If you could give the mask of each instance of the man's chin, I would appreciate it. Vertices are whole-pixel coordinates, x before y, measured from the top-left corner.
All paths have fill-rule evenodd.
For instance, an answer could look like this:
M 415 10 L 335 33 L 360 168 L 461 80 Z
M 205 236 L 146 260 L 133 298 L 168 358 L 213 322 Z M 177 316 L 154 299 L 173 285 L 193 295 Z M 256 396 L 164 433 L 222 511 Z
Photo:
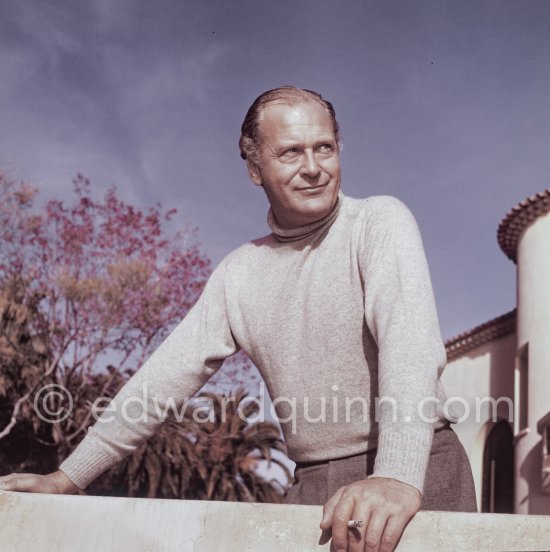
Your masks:
M 321 200 L 322 198 L 312 198 L 307 201 L 308 205 L 304 205 L 300 211 L 300 215 L 305 221 L 303 225 L 310 224 L 322 219 L 328 215 L 335 205 L 335 201 L 315 201 L 315 199 Z

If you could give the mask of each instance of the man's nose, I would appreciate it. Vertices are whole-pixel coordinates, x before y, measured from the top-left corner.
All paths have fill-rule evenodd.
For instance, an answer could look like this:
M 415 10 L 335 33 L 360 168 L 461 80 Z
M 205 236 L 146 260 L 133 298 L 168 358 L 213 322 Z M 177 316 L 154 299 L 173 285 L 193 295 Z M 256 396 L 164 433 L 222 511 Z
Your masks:
M 320 168 L 315 157 L 313 152 L 306 150 L 304 153 L 302 170 L 301 171 L 302 176 L 313 178 L 317 177 L 320 173 Z

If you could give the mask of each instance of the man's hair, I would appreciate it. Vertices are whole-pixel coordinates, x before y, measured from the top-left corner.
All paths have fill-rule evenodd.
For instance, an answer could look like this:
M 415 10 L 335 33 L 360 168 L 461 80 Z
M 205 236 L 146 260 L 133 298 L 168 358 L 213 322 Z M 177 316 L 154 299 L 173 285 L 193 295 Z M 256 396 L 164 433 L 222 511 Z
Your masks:
M 249 159 L 254 163 L 259 165 L 260 157 L 260 145 L 259 126 L 260 116 L 266 104 L 276 101 L 281 101 L 291 105 L 297 105 L 305 101 L 316 101 L 326 110 L 331 117 L 335 139 L 340 147 L 340 141 L 339 126 L 335 115 L 335 111 L 331 102 L 326 100 L 317 92 L 292 86 L 282 86 L 265 92 L 258 96 L 249 109 L 241 127 L 241 134 L 239 142 L 240 154 L 242 159 Z

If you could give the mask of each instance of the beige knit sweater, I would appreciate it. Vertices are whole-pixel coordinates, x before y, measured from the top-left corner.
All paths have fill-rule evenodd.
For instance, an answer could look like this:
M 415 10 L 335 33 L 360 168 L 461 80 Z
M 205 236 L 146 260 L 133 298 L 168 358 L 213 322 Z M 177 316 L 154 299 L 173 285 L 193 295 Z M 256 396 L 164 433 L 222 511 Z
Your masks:
M 160 414 L 175 400 L 177 405 L 191 396 L 217 370 L 225 358 L 242 347 L 260 371 L 275 402 L 291 459 L 302 462 L 339 458 L 378 447 L 374 476 L 391 477 L 422 489 L 434 428 L 443 423 L 439 410 L 445 399 L 438 379 L 446 362 L 424 250 L 414 218 L 403 204 L 394 198 L 382 196 L 359 200 L 340 195 L 337 205 L 324 219 L 301 229 L 285 230 L 278 227 L 270 211 L 268 221 L 274 233 L 244 245 L 229 254 L 213 272 L 200 299 L 174 331 L 118 394 L 113 405 L 91 429 L 76 450 L 59 467 L 81 489 L 151 435 L 159 422 Z M 146 412 L 142 412 L 141 403 L 134 398 L 147 396 Z M 425 407 L 419 416 L 419 404 Z

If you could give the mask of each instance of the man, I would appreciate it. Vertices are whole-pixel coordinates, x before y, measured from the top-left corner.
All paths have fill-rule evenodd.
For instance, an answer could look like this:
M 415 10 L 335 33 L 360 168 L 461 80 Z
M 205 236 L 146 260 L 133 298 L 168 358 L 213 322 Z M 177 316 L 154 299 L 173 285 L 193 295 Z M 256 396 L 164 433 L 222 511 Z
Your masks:
M 468 459 L 448 423 L 434 408 L 445 400 L 438 382 L 445 360 L 429 276 L 418 230 L 411 214 L 398 200 L 384 196 L 355 201 L 340 192 L 339 131 L 332 105 L 316 93 L 287 86 L 263 93 L 250 108 L 243 123 L 240 146 L 252 183 L 263 188 L 271 206 L 267 219 L 273 234 L 245 244 L 226 257 L 213 273 L 199 301 L 169 337 L 120 392 L 106 419 L 97 423 L 56 473 L 47 476 L 13 475 L 2 478 L 6 489 L 41 492 L 76 492 L 152 434 L 160 418 L 149 401 L 146 419 L 141 421 L 121 406 L 147 389 L 147 396 L 156 400 L 161 412 L 172 396 L 182 400 L 199 388 L 227 357 L 242 347 L 257 365 L 277 406 L 290 457 L 297 462 L 294 486 L 289 491 L 288 502 L 325 505 L 321 529 L 331 530 L 335 550 L 392 550 L 412 516 L 420 509 L 476 510 Z M 312 419 L 309 405 L 324 404 L 331 400 L 330 416 Z M 350 519 L 362 521 L 360 528 L 348 529 Z

